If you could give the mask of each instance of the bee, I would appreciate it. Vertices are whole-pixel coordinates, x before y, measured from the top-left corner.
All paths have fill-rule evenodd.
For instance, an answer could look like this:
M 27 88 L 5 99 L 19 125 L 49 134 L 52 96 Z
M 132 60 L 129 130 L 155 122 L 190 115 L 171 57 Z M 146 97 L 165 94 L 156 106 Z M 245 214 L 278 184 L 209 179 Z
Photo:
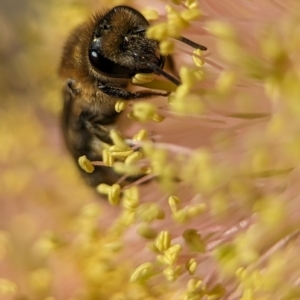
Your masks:
M 78 158 L 84 155 L 91 161 L 97 161 L 102 160 L 101 154 L 104 143 L 111 144 L 110 131 L 116 121 L 119 114 L 115 109 L 115 105 L 118 100 L 131 100 L 147 98 L 158 96 L 168 96 L 169 92 L 161 93 L 150 90 L 139 90 L 132 93 L 129 88 L 132 77 L 139 73 L 155 73 L 163 76 L 177 85 L 181 84 L 178 79 L 164 71 L 166 59 L 172 59 L 161 55 L 159 51 L 159 45 L 157 41 L 147 38 L 145 34 L 149 24 L 143 15 L 135 9 L 125 6 L 118 6 L 106 12 L 96 14 L 92 19 L 76 28 L 71 34 L 65 45 L 59 69 L 60 76 L 66 79 L 66 84 L 63 89 L 63 95 L 62 128 L 64 139 L 68 149 L 77 163 Z M 110 167 L 96 166 L 94 172 L 88 173 L 81 170 L 83 176 L 89 185 L 96 186 L 102 182 L 112 186 L 120 177 Z M 206 47 L 194 43 L 185 38 L 181 37 L 181 41 L 206 51 Z

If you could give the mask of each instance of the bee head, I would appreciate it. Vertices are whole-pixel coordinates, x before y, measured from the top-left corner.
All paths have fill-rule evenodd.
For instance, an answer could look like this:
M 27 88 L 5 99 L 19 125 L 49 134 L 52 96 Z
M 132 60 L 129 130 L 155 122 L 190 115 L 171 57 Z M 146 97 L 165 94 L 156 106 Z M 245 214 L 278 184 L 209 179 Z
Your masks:
M 163 69 L 165 58 L 159 54 L 158 46 L 158 42 L 148 39 L 145 35 L 146 30 L 149 26 L 149 24 L 142 14 L 132 8 L 124 6 L 117 6 L 104 15 L 97 15 L 95 18 L 96 24 L 92 39 L 89 48 L 89 59 L 91 64 L 99 73 L 109 77 L 120 78 L 130 78 L 138 73 L 152 73 L 153 69 L 149 68 L 149 63 L 157 66 Z
M 90 78 L 107 82 L 116 81 L 114 82 L 126 81 L 139 73 L 155 73 L 163 76 L 176 85 L 182 84 L 178 79 L 167 73 L 164 70 L 165 57 L 160 54 L 158 42 L 147 38 L 145 34 L 149 24 L 142 14 L 132 8 L 125 6 L 118 6 L 105 13 L 96 14 L 91 21 L 77 27 L 69 38 L 65 46 L 64 51 L 59 70 L 61 76 L 67 78 L 72 78 L 76 80 L 86 78 Z M 207 50 L 207 48 L 184 37 L 177 37 L 178 40 L 196 49 Z

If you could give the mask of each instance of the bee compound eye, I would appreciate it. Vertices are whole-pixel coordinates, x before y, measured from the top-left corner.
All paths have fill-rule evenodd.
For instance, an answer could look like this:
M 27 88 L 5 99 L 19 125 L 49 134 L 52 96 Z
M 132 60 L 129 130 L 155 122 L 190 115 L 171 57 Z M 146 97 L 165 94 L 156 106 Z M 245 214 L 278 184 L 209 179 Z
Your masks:
M 90 62 L 92 65 L 99 73 L 104 75 L 108 77 L 117 78 L 131 78 L 135 74 L 133 71 L 122 66 L 105 57 L 100 53 L 97 50 L 91 49 L 89 51 L 89 58 Z
M 94 60 L 98 59 L 98 55 L 96 51 L 94 50 L 93 49 L 90 53 L 90 55 L 93 61 L 94 58 Z

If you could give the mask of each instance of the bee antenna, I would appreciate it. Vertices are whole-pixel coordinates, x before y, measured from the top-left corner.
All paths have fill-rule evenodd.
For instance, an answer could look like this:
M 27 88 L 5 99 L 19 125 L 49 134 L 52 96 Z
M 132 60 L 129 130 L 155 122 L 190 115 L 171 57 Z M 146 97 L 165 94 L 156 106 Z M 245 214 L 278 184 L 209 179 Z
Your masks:
M 192 48 L 199 49 L 203 51 L 206 51 L 207 49 L 208 48 L 204 46 L 194 42 L 184 37 L 180 36 L 179 38 L 175 38 L 178 40 L 192 47 Z
M 149 62 L 145 64 L 148 66 L 146 67 L 148 67 L 153 71 L 160 75 L 161 75 L 173 83 L 177 86 L 181 85 L 181 84 L 180 80 L 179 80 L 166 72 L 161 68 L 155 64 L 150 62 Z

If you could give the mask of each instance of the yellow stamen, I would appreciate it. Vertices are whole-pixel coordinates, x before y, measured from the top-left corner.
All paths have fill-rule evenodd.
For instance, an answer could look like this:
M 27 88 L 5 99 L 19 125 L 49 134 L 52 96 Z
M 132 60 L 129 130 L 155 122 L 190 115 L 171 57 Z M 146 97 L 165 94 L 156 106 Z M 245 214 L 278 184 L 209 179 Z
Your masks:
M 187 212 L 188 217 L 191 218 L 195 217 L 200 215 L 207 210 L 207 205 L 205 203 L 201 203 L 201 204 L 194 205 L 190 207 L 188 207 Z
M 164 231 L 160 232 L 156 239 L 155 244 L 157 248 L 160 252 L 164 252 L 166 250 L 170 247 L 171 239 L 170 233 L 167 231 Z
M 105 149 L 102 150 L 102 159 L 105 165 L 110 167 L 112 166 L 114 162 L 114 158 L 111 154 L 109 150 L 105 148 Z
M 149 21 L 153 21 L 158 19 L 159 17 L 159 15 L 157 11 L 155 10 L 149 9 L 145 9 L 141 11 L 141 12 L 145 18 Z
M 183 223 L 189 220 L 189 218 L 188 214 L 187 209 L 183 208 L 183 209 L 178 210 L 174 212 L 172 216 L 175 221 L 179 223 Z
M 147 140 L 149 135 L 147 131 L 145 129 L 141 129 L 138 133 L 133 136 L 133 140 L 138 141 L 140 141 Z
M 141 152 L 137 151 L 134 152 L 130 154 L 130 155 L 126 157 L 125 162 L 126 165 L 131 165 L 137 162 L 141 159 L 143 158 L 143 154 Z
M 80 166 L 84 171 L 88 173 L 92 173 L 94 170 L 95 169 L 93 165 L 89 159 L 85 156 L 81 156 L 80 158 L 79 156 L 78 162 Z
M 172 282 L 176 280 L 182 273 L 182 267 L 180 266 L 175 266 L 177 267 L 172 266 L 168 266 L 163 272 L 167 280 Z
M 172 265 L 176 262 L 182 250 L 182 246 L 179 244 L 175 244 L 171 246 L 166 250 L 165 251 L 164 256 L 167 263 L 167 264 Z
M 114 144 L 115 145 L 124 151 L 128 150 L 129 148 L 129 147 L 122 136 L 117 130 L 113 129 L 110 132 L 110 136 Z
M 219 38 L 229 40 L 235 40 L 236 38 L 236 32 L 234 28 L 230 24 L 223 22 L 216 21 L 212 21 L 207 24 L 208 25 L 207 28 L 211 33 Z
M 122 202 L 123 207 L 128 210 L 133 211 L 138 207 L 139 203 L 139 192 L 137 187 L 136 186 L 132 186 L 132 187 L 124 191 L 124 196 Z
M 231 91 L 237 80 L 237 76 L 234 72 L 229 70 L 224 70 L 220 75 L 216 83 L 216 88 L 218 92 L 222 95 L 226 95 Z
M 131 274 L 130 281 L 133 282 L 142 281 L 148 279 L 153 273 L 153 265 L 149 262 L 147 262 L 142 264 L 137 268 L 136 268 L 132 275 Z
M 197 20 L 201 17 L 201 13 L 199 9 L 197 8 L 190 8 L 181 12 L 181 16 L 185 21 L 190 22 Z
M 159 41 L 166 40 L 169 36 L 169 34 L 168 29 L 169 29 L 167 24 L 157 24 L 159 25 L 154 25 L 148 28 L 146 34 L 147 38 L 152 39 Z
M 118 100 L 115 105 L 115 108 L 116 112 L 120 113 L 121 111 L 125 110 L 126 106 L 127 108 L 128 101 L 122 100 Z
M 198 4 L 197 0 L 186 0 L 184 3 L 188 8 L 193 9 L 198 8 L 199 5 Z
M 202 67 L 204 64 L 204 62 L 202 58 L 201 59 L 202 53 L 203 52 L 199 49 L 195 49 L 193 52 L 193 56 L 192 57 L 194 64 L 198 67 Z
M 142 169 L 139 166 L 135 165 L 125 165 L 124 163 L 120 162 L 116 162 L 113 164 L 113 168 L 116 173 L 121 174 L 125 174 L 131 176 L 136 176 L 141 174 L 142 173 Z
M 165 212 L 155 203 L 151 203 L 147 204 L 144 204 L 139 206 L 137 210 L 138 217 L 143 221 L 151 223 L 149 222 L 151 222 L 155 220 L 160 220 L 165 218 Z
M 202 280 L 195 278 L 193 278 L 189 280 L 187 286 L 187 291 L 190 292 L 194 292 L 199 291 L 199 290 L 201 287 L 203 283 L 202 284 Z
M 165 56 L 172 54 L 174 51 L 174 49 L 175 47 L 173 42 L 169 40 L 164 40 L 160 43 L 159 47 L 160 51 L 160 53 Z
M 135 75 L 132 79 L 132 83 L 135 84 L 143 84 L 148 83 L 153 81 L 155 77 L 155 74 L 153 73 L 139 73 Z
M 197 264 L 198 265 L 196 260 L 195 258 L 191 258 L 186 264 L 186 268 L 188 271 L 190 275 L 194 275 L 197 268 Z
M 186 28 L 189 26 L 189 22 L 185 19 L 184 19 L 180 13 L 170 6 L 167 6 L 166 8 L 168 20 L 168 25 L 169 23 L 170 27 L 174 27 L 182 29 Z
M 157 110 L 155 106 L 152 103 L 148 102 L 141 102 L 139 103 L 135 103 L 134 107 L 133 105 L 133 111 L 128 115 L 131 116 L 140 122 L 144 122 L 152 120 L 152 121 L 157 122 L 161 122 L 164 118 L 164 117 L 157 114 L 156 110 Z
M 138 228 L 137 231 L 139 235 L 147 239 L 153 239 L 157 237 L 157 231 L 150 227 L 148 223 L 141 223 Z
M 178 211 L 178 206 L 180 203 L 181 202 L 179 198 L 175 196 L 170 196 L 168 200 L 170 208 L 171 208 L 172 213 L 174 213 Z
M 130 149 L 131 150 L 116 152 L 111 152 L 111 156 L 114 158 L 116 158 L 121 159 L 126 158 L 131 154 L 134 152 L 134 151 Z
M 99 184 L 96 189 L 100 193 L 108 195 L 108 199 L 110 204 L 113 205 L 118 205 L 120 201 L 120 196 L 121 188 L 119 184 L 114 184 L 111 186 L 110 186 L 106 184 Z

